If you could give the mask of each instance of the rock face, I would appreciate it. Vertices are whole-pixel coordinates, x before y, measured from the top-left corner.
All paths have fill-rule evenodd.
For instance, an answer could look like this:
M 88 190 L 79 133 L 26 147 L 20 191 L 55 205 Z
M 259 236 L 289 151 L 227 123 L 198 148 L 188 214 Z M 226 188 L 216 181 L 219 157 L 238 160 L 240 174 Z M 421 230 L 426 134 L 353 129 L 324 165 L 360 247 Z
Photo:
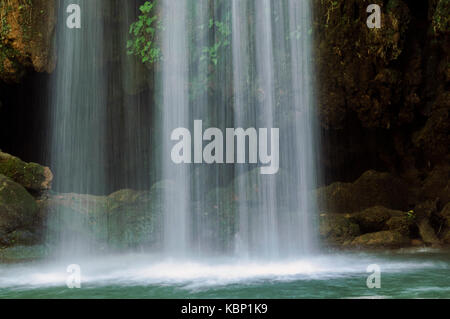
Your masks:
M 351 215 L 350 219 L 354 222 L 359 225 L 363 233 L 368 233 L 380 231 L 385 229 L 388 227 L 391 229 L 401 228 L 400 224 L 404 221 L 402 220 L 398 220 L 407 215 L 400 211 L 391 210 L 381 206 L 374 206 L 363 211 Z M 388 221 L 390 221 L 389 226 L 387 226 Z M 397 218 L 393 220 L 392 218 Z
M 446 244 L 450 244 L 450 204 L 449 202 L 442 210 L 439 214 L 440 221 L 439 230 L 440 228 L 441 241 Z
M 35 0 L 31 1 L 0 1 L 1 24 L 0 38 L 0 79 L 6 82 L 18 82 L 24 74 L 26 69 L 31 67 L 38 72 L 51 72 L 54 67 L 55 62 L 53 58 L 52 48 L 52 44 L 56 19 L 56 12 L 55 7 L 57 3 L 53 0 Z
M 362 247 L 367 248 L 397 248 L 405 246 L 410 244 L 410 239 L 397 231 L 379 231 L 381 232 L 370 233 L 362 235 L 354 239 L 349 245 L 350 246 Z
M 356 236 L 360 235 L 360 230 L 359 226 L 348 218 L 340 214 L 321 214 L 319 217 L 319 232 L 321 240 L 328 246 L 338 246 L 352 241 Z
M 450 48 L 449 36 L 450 32 L 449 24 L 450 8 L 447 0 L 425 0 L 421 1 L 391 0 L 378 2 L 382 10 L 382 29 L 370 29 L 366 27 L 367 6 L 373 2 L 366 0 L 316 0 L 314 21 L 317 41 L 315 55 L 317 76 L 318 111 L 324 139 L 322 162 L 328 177 L 327 184 L 337 180 L 353 180 L 369 169 L 388 171 L 406 178 L 411 187 L 416 187 L 438 166 L 450 166 L 450 99 L 448 89 L 450 70 L 448 59 Z M 435 176 L 442 182 L 448 183 L 448 178 Z M 437 196 L 435 192 L 427 195 Z
M 81 238 L 86 242 L 101 249 L 123 249 L 141 247 L 151 247 L 158 238 L 161 227 L 160 216 L 161 209 L 159 208 L 157 194 L 151 191 L 145 191 L 122 190 L 108 196 L 98 196 L 74 194 L 60 194 L 49 196 L 41 205 L 41 214 L 45 216 L 49 244 L 56 244 L 62 239 L 75 241 Z
M 320 210 L 332 213 L 351 213 L 358 212 L 367 208 L 378 205 L 396 209 L 406 210 L 408 208 L 411 195 L 405 182 L 389 173 L 382 173 L 371 170 L 366 172 L 358 179 L 353 183 L 347 183 L 337 182 L 317 190 L 318 205 Z
M 366 247 L 370 248 L 381 247 L 394 248 L 411 244 L 411 240 L 415 238 L 414 235 L 417 231 L 415 216 L 410 212 L 405 212 L 389 209 L 382 206 L 375 206 L 353 214 L 330 214 L 322 213 L 319 218 L 319 231 L 321 239 L 326 246 L 351 248 L 354 247 Z M 425 243 L 430 243 L 426 240 Z
M 26 163 L 18 158 L 0 151 L 0 173 L 12 179 L 29 190 L 36 192 L 41 192 L 50 189 L 53 175 L 50 169 L 35 163 Z
M 11 245 L 19 243 L 28 243 L 33 240 L 34 235 L 30 232 L 34 227 L 38 221 L 38 207 L 34 199 L 22 186 L 5 176 L 0 174 L 0 245 Z

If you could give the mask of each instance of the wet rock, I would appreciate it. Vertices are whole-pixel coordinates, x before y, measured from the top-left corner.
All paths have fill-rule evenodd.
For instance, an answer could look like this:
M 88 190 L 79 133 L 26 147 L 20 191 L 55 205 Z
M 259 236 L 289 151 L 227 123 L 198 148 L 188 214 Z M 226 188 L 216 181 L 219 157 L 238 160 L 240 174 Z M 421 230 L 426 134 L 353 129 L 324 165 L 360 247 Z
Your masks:
M 437 236 L 436 235 L 435 231 L 431 225 L 429 220 L 426 218 L 421 219 L 417 224 L 419 231 L 421 237 L 424 243 L 426 244 L 435 246 L 440 244 L 440 242 Z
M 17 1 L 3 1 L 0 4 L 0 11 L 2 18 L 2 25 L 0 41 L 0 79 L 6 82 L 18 82 L 25 73 L 27 68 L 32 68 L 38 72 L 51 72 L 54 68 L 55 63 L 53 55 L 52 46 L 54 31 L 56 23 L 56 2 L 52 0 L 33 0 L 32 2 L 28 1 L 23 2 Z
M 444 205 L 450 202 L 450 165 L 446 164 L 441 164 L 433 168 L 424 181 L 422 185 L 422 191 L 421 193 L 424 199 L 433 200 L 438 199 Z
M 413 142 L 417 148 L 423 149 L 428 159 L 432 161 L 439 161 L 449 155 L 450 137 L 448 133 L 450 130 L 450 92 L 441 93 L 433 105 L 428 119 L 424 127 L 413 135 Z
M 383 173 L 372 170 L 366 172 L 353 183 L 347 183 L 337 182 L 317 190 L 318 205 L 320 210 L 331 213 L 350 213 L 359 212 L 367 208 L 375 206 L 382 206 L 400 210 L 407 210 L 410 199 L 410 193 L 406 184 L 401 180 L 388 173 Z
M 440 218 L 440 224 L 439 228 L 441 237 L 440 238 L 442 242 L 446 244 L 450 244 L 450 203 L 448 203 L 437 216 Z
M 321 86 L 318 91 L 319 103 L 319 110 L 322 120 L 322 125 L 326 127 L 341 128 L 345 126 L 345 121 L 351 112 L 355 113 L 364 127 L 378 127 L 389 128 L 392 122 L 396 119 L 391 106 L 397 104 L 399 100 L 402 77 L 396 69 L 391 67 L 391 63 L 399 58 L 404 49 L 408 29 L 411 19 L 410 11 L 404 1 L 390 1 L 382 5 L 383 17 L 383 29 L 373 30 L 362 26 L 367 18 L 366 8 L 368 4 L 357 0 L 316 1 L 316 13 L 315 22 L 317 38 L 317 62 Z
M 32 261 L 40 259 L 46 257 L 48 253 L 48 249 L 43 245 L 34 245 L 32 246 L 17 246 L 1 249 L 0 250 L 0 261 L 7 262 L 19 262 Z
M 354 223 L 348 218 L 340 214 L 321 214 L 319 217 L 319 231 L 320 237 L 323 242 L 328 245 L 333 246 L 341 245 L 347 242 L 351 241 L 360 234 L 360 230 L 358 225 Z
M 407 213 L 400 216 L 394 216 L 389 219 L 386 223 L 386 228 L 389 230 L 394 230 L 400 232 L 401 234 L 409 237 L 411 235 L 412 229 L 414 229 L 415 224 L 413 215 L 411 215 Z
M 7 247 L 13 246 L 20 245 L 28 246 L 37 244 L 41 241 L 41 237 L 39 236 L 38 232 L 33 232 L 29 230 L 17 230 L 5 235 L 0 236 L 0 244 Z
M 109 196 L 98 196 L 74 194 L 58 194 L 50 196 L 42 203 L 42 213 L 47 221 L 46 225 L 49 243 L 56 245 L 62 236 L 69 240 L 81 238 L 100 249 L 105 250 L 109 249 L 113 250 L 148 246 L 154 243 L 158 237 L 161 227 L 160 219 L 161 215 L 161 207 L 152 192 L 137 191 L 126 189 L 114 193 Z
M 406 246 L 411 243 L 410 239 L 397 231 L 390 230 L 388 231 L 383 231 L 372 233 L 365 234 L 357 237 L 348 245 L 354 247 L 377 248 L 396 248 Z
M 397 212 L 401 214 L 401 212 L 397 211 L 393 211 L 382 206 L 375 206 L 365 210 L 361 212 L 352 214 L 350 219 L 359 225 L 362 233 L 366 233 L 380 231 L 384 229 L 387 221 L 390 219 L 393 214 Z
M 430 223 L 430 219 L 436 214 L 437 204 L 438 200 L 430 200 L 417 204 L 414 210 L 414 212 L 419 233 L 424 243 L 428 245 L 439 245 L 439 240 L 434 229 Z
M 108 244 L 117 249 L 128 248 L 147 247 L 155 245 L 161 233 L 162 224 L 161 220 L 162 216 L 162 209 L 155 190 L 146 192 L 140 191 L 124 190 L 110 195 L 108 199 L 108 218 L 107 222 L 108 234 Z
M 449 227 L 450 229 L 450 203 L 448 203 L 442 210 L 439 214 L 442 219 L 444 220 L 446 227 Z
M 37 192 L 41 192 L 50 189 L 53 178 L 53 175 L 50 169 L 35 163 L 27 163 L 9 154 L 0 152 L 0 173 L 12 179 L 29 190 Z
M 4 235 L 19 230 L 29 229 L 37 222 L 38 212 L 38 207 L 34 199 L 22 186 L 5 176 L 0 174 L 0 233 Z
M 349 215 L 350 220 L 359 225 L 362 234 L 390 230 L 399 232 L 403 235 L 409 237 L 415 225 L 415 215 L 412 211 L 406 212 L 388 209 L 382 206 L 374 206 L 363 211 Z

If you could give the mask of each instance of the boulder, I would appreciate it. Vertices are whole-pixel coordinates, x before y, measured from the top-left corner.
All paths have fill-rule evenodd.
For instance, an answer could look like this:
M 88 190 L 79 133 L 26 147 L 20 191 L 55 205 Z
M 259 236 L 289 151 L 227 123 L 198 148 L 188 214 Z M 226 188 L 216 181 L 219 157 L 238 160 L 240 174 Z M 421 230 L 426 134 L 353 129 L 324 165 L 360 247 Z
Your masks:
M 450 244 L 450 203 L 448 203 L 442 210 L 438 215 L 438 217 L 440 221 L 439 226 L 439 235 L 442 243 L 446 244 Z
M 410 239 L 397 231 L 390 230 L 388 231 L 383 231 L 372 233 L 365 234 L 357 237 L 348 245 L 350 246 L 356 247 L 377 248 L 396 248 L 408 245 L 411 243 Z
M 382 206 L 375 206 L 356 213 L 350 215 L 350 219 L 354 222 L 358 224 L 363 234 L 366 233 L 376 232 L 386 230 L 394 230 L 398 231 L 404 235 L 409 237 L 411 229 L 414 225 L 415 215 L 412 211 L 406 212 L 388 209 Z
M 434 229 L 431 224 L 430 221 L 436 214 L 438 199 L 434 200 L 430 200 L 417 204 L 414 209 L 414 212 L 416 216 L 416 223 L 421 237 L 424 243 L 430 245 L 439 245 L 439 240 Z
M 29 229 L 37 222 L 38 216 L 38 207 L 34 199 L 22 186 L 5 176 L 0 174 L 0 233 L 4 239 L 6 234 L 19 230 L 24 230 Z
M 160 222 L 161 212 L 160 204 L 155 195 L 149 191 L 137 191 L 126 189 L 114 193 L 108 196 L 98 196 L 74 194 L 58 194 L 49 196 L 42 204 L 42 214 L 46 215 L 48 239 L 50 243 L 57 244 L 61 237 L 72 239 L 76 242 L 78 238 L 82 238 L 91 245 L 101 249 L 109 249 L 114 250 L 144 246 L 147 247 L 155 242 L 161 228 Z
M 400 232 L 401 234 L 409 237 L 411 234 L 411 229 L 413 229 L 415 224 L 414 221 L 414 216 L 409 214 L 404 214 L 401 216 L 394 216 L 389 219 L 386 223 L 386 226 L 387 230 L 394 230 Z
M 422 185 L 422 195 L 425 200 L 432 200 L 439 199 L 442 204 L 444 205 L 450 202 L 450 165 L 438 165 L 433 168 L 424 181 Z
M 50 169 L 35 163 L 28 163 L 24 162 L 18 158 L 8 154 L 0 152 L 0 173 L 12 179 L 27 189 L 33 191 L 40 192 L 51 189 L 51 183 L 53 179 L 53 175 Z
M 148 247 L 155 244 L 160 236 L 162 227 L 162 212 L 161 203 L 158 198 L 160 190 L 159 185 L 158 190 L 148 191 L 143 191 L 123 190 L 110 195 L 108 198 L 108 219 L 107 223 L 108 233 L 108 245 L 113 248 L 117 249 L 139 247 Z
M 386 222 L 390 219 L 393 214 L 399 211 L 394 211 L 386 208 L 382 206 L 373 206 L 375 207 L 368 208 L 361 212 L 355 213 L 351 215 L 351 220 L 359 225 L 360 228 L 363 233 L 375 232 L 383 230 L 385 227 Z
M 430 245 L 438 245 L 441 243 L 440 242 L 435 232 L 435 231 L 431 225 L 429 219 L 427 218 L 422 218 L 417 224 L 419 231 L 419 233 L 424 243 Z
M 46 257 L 48 253 L 47 248 L 43 245 L 39 245 L 27 246 L 19 245 L 17 246 L 0 249 L 0 261 L 5 262 L 20 262 L 33 261 L 38 259 L 42 259 Z
M 319 232 L 321 240 L 325 242 L 328 245 L 332 246 L 341 245 L 352 240 L 357 236 L 360 235 L 360 230 L 358 225 L 354 223 L 348 218 L 340 214 L 321 214 L 319 217 Z
M 409 206 L 410 194 L 406 183 L 388 173 L 383 173 L 372 170 L 366 172 L 353 183 L 347 183 L 337 182 L 325 187 L 320 188 L 316 191 L 319 209 L 329 213 L 352 213 L 359 212 L 367 208 L 375 206 L 382 206 L 400 210 L 407 210 Z
M 446 204 L 448 205 L 445 205 L 441 212 L 440 211 L 439 215 L 442 219 L 444 223 L 444 225 L 448 228 L 450 228 L 450 203 Z

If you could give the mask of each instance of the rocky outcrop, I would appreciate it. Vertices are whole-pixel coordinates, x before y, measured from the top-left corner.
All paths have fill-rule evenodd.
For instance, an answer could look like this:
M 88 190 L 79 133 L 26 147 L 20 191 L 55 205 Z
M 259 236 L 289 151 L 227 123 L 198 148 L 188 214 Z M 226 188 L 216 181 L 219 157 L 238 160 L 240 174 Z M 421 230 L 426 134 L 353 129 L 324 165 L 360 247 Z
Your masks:
M 404 235 L 397 231 L 383 231 L 365 234 L 357 237 L 350 243 L 347 245 L 351 247 L 376 248 L 398 248 L 410 245 L 411 241 L 408 237 Z
M 320 83 L 319 96 L 320 102 L 319 109 L 323 126 L 331 128 L 343 128 L 346 124 L 349 113 L 355 113 L 364 127 L 380 127 L 387 128 L 391 127 L 399 113 L 394 113 L 394 105 L 400 104 L 403 75 L 395 68 L 390 67 L 391 63 L 399 59 L 405 47 L 406 41 L 406 33 L 411 22 L 411 15 L 408 6 L 402 1 L 389 1 L 383 8 L 382 29 L 370 29 L 365 25 L 367 16 L 366 7 L 373 2 L 366 0 L 327 1 L 316 1 L 317 51 L 317 61 Z M 404 105 L 405 111 L 418 103 L 418 98 L 411 92 L 409 105 Z
M 371 170 L 365 173 L 353 183 L 347 183 L 337 182 L 325 187 L 319 188 L 317 194 L 319 209 L 330 213 L 351 213 L 358 212 L 370 207 L 378 205 L 395 209 L 406 210 L 409 208 L 412 197 L 406 183 L 400 179 L 388 173 L 383 173 Z
M 450 47 L 448 26 L 450 13 L 450 6 L 446 0 L 426 0 L 422 1 L 390 0 L 378 2 L 382 9 L 382 29 L 369 29 L 366 25 L 367 14 L 366 7 L 373 2 L 366 0 L 316 0 L 315 4 L 316 56 L 318 107 L 323 138 L 323 155 L 322 164 L 326 170 L 327 184 L 339 180 L 350 181 L 369 169 L 388 171 L 407 180 L 410 188 L 417 188 L 417 194 L 422 195 L 418 186 L 439 167 L 441 171 L 450 161 L 450 118 L 450 101 L 448 87 L 450 76 L 449 56 Z M 442 197 L 445 205 L 448 200 L 448 176 L 435 174 L 433 184 L 445 183 L 442 188 L 427 187 L 426 197 Z
M 319 234 L 322 241 L 325 245 L 334 247 L 342 245 L 350 242 L 357 236 L 361 234 L 359 226 L 346 216 L 339 214 L 320 214 L 319 219 Z
M 357 224 L 358 224 L 363 233 L 368 233 L 381 231 L 387 228 L 391 230 L 403 228 L 401 227 L 407 220 L 407 214 L 401 211 L 399 211 L 388 209 L 382 206 L 375 206 L 364 210 L 364 211 L 356 213 L 351 215 L 350 219 Z
M 98 196 L 74 194 L 54 194 L 41 202 L 41 215 L 46 221 L 46 229 L 49 244 L 57 244 L 62 235 L 68 240 L 80 238 L 100 249 L 122 249 L 140 247 L 151 247 L 160 235 L 161 223 L 159 219 L 161 215 L 157 191 L 144 191 L 122 190 L 107 196 Z
M 27 189 L 38 193 L 44 191 L 49 190 L 53 179 L 53 175 L 50 169 L 47 167 L 42 166 L 36 163 L 27 163 L 16 157 L 0 151 L 0 173 L 12 179 Z
M 47 0 L 20 1 L 14 0 L 1 0 L 0 5 L 1 26 L 0 31 L 0 79 L 6 82 L 18 82 L 24 74 L 27 68 L 32 68 L 38 72 L 51 72 L 55 63 L 52 51 L 52 44 L 56 20 L 56 2 Z
M 320 188 L 315 192 L 321 214 L 319 220 L 321 238 L 328 246 L 362 247 L 366 246 L 395 247 L 401 245 L 421 245 L 437 247 L 449 243 L 449 230 L 447 194 L 448 189 L 447 166 L 442 165 L 436 167 L 433 173 L 427 176 L 421 183 L 414 185 L 408 185 L 406 180 L 389 173 L 382 173 L 374 171 L 367 171 L 353 183 L 345 183 L 339 182 Z M 382 235 L 386 235 L 386 242 L 382 241 Z M 445 176 L 444 180 L 439 177 Z
M 7 246 L 19 244 L 25 244 L 34 241 L 34 236 L 33 231 L 38 222 L 38 207 L 33 197 L 20 185 L 9 178 L 0 174 L 0 246 Z

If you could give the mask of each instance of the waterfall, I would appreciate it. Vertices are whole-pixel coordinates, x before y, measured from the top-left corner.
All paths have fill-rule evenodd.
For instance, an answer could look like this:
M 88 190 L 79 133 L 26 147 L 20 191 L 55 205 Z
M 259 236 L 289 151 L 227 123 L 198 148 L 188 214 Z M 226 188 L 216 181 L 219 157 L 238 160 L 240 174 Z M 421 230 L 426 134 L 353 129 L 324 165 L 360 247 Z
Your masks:
M 315 208 L 308 194 L 315 184 L 314 153 L 315 140 L 310 58 L 311 40 L 310 6 L 308 1 L 273 1 L 269 0 L 247 1 L 232 0 L 228 2 L 218 1 L 181 1 L 163 2 L 163 23 L 165 30 L 162 34 L 163 59 L 161 69 L 162 86 L 161 129 L 164 148 L 162 165 L 163 179 L 172 181 L 173 185 L 164 189 L 170 196 L 165 195 L 165 244 L 170 253 L 176 247 L 192 256 L 199 252 L 216 252 L 234 246 L 235 253 L 242 257 L 273 258 L 303 254 L 313 250 L 312 220 Z M 272 176 L 258 174 L 255 165 L 236 163 L 231 171 L 223 165 L 201 165 L 193 158 L 193 164 L 175 166 L 167 157 L 173 144 L 169 141 L 170 131 L 180 126 L 189 129 L 193 135 L 197 133 L 192 123 L 195 119 L 224 130 L 229 127 L 240 128 L 280 128 L 281 168 L 279 174 Z M 199 48 L 218 44 L 222 51 L 221 61 L 208 66 L 194 60 Z M 213 93 L 194 92 L 196 80 L 206 78 L 202 85 L 213 88 Z M 219 34 L 228 27 L 231 31 L 231 45 L 225 46 Z M 223 91 L 232 91 L 232 100 L 224 98 Z M 200 145 L 193 143 L 192 154 L 199 147 L 204 147 L 206 142 Z M 215 21 L 219 21 L 222 31 L 215 30 Z M 235 177 L 227 181 L 226 174 Z M 215 68 L 211 76 L 208 69 Z M 187 38 L 194 44 L 186 43 Z M 177 194 L 175 202 L 172 194 Z
M 156 37 L 162 53 L 161 59 L 150 66 L 126 54 L 126 43 L 129 36 L 129 26 L 137 17 L 139 4 L 131 1 L 121 9 L 119 1 L 94 1 L 80 0 L 60 2 L 63 9 L 70 3 L 81 4 L 84 24 L 81 29 L 65 28 L 65 9 L 61 11 L 57 37 L 58 65 L 53 78 L 51 130 L 51 165 L 56 177 L 55 185 L 58 191 L 91 195 L 83 198 L 73 195 L 71 208 L 62 209 L 48 222 L 57 226 L 59 236 L 55 240 L 64 252 L 83 254 L 101 249 L 92 237 L 95 231 L 107 239 L 116 233 L 110 227 L 128 227 L 120 222 L 128 217 L 124 214 L 112 222 L 110 214 L 93 217 L 98 209 L 98 198 L 93 195 L 106 195 L 121 188 L 133 188 L 146 191 L 151 202 L 140 216 L 158 213 L 162 215 L 158 243 L 143 248 L 149 251 L 158 251 L 169 257 L 184 257 L 232 255 L 242 258 L 257 258 L 272 259 L 298 256 L 314 250 L 314 237 L 311 230 L 315 206 L 308 194 L 315 185 L 314 155 L 316 143 L 311 62 L 311 17 L 309 1 L 242 0 L 212 1 L 163 0 L 158 2 L 157 13 L 161 24 Z M 274 175 L 260 175 L 260 164 L 248 163 L 250 155 L 247 150 L 245 162 L 207 164 L 193 154 L 201 154 L 208 141 L 198 142 L 198 136 L 211 126 L 225 132 L 227 128 L 253 128 L 268 142 L 276 140 L 270 128 L 279 128 L 280 170 Z M 179 137 L 172 134 L 176 128 L 185 128 L 192 136 L 192 163 L 176 164 L 171 159 L 172 148 Z M 203 122 L 202 129 L 194 125 L 195 120 Z M 73 213 L 73 209 L 85 212 L 82 216 Z M 269 146 L 268 153 L 276 151 Z M 260 128 L 267 129 L 266 135 Z
M 178 127 L 187 127 L 189 119 L 188 74 L 188 66 L 187 25 L 186 21 L 187 13 L 187 1 L 178 1 L 164 0 L 162 4 L 162 16 L 164 28 L 162 35 L 162 50 L 165 55 L 161 67 L 161 98 L 162 116 L 160 130 L 162 142 L 162 161 L 161 165 L 163 180 L 170 184 L 164 186 L 163 194 L 164 224 L 164 251 L 171 255 L 184 255 L 189 247 L 189 235 L 190 224 L 189 203 L 190 197 L 189 168 L 185 166 L 177 166 L 173 164 L 170 157 L 171 151 L 171 132 Z
M 79 1 L 65 0 L 60 3 L 61 8 L 65 9 L 71 4 L 77 4 L 83 6 L 83 19 L 84 27 L 80 29 L 70 29 L 65 26 L 66 17 L 65 10 L 60 10 L 60 23 L 56 34 L 57 48 L 57 60 L 58 66 L 53 77 L 51 97 L 51 127 L 50 156 L 51 167 L 56 173 L 54 186 L 62 192 L 74 192 L 82 194 L 104 194 L 106 182 L 105 159 L 106 117 L 106 77 L 104 61 L 104 37 L 103 21 L 104 7 L 102 1 Z M 58 230 L 57 238 L 52 239 L 61 249 L 61 254 L 66 254 L 74 255 L 83 254 L 90 249 L 89 235 L 84 225 L 94 207 L 90 201 L 75 201 L 78 210 L 87 212 L 85 217 L 74 215 L 69 208 L 65 209 L 61 208 L 49 223 L 53 223 Z
M 285 256 L 296 256 L 314 251 L 314 240 L 311 232 L 312 222 L 311 218 L 315 211 L 315 205 L 307 195 L 315 185 L 314 153 L 315 137 L 315 129 L 312 99 L 311 66 L 310 60 L 311 38 L 310 6 L 308 1 L 245 1 L 233 0 L 233 59 L 235 118 L 236 126 L 257 127 L 280 127 L 280 151 L 281 169 L 276 177 L 253 174 L 244 174 L 245 168 L 237 167 L 235 172 L 238 192 L 242 198 L 238 206 L 238 241 L 235 246 L 239 255 L 267 258 L 277 258 Z M 248 92 L 254 84 L 260 100 L 249 99 Z M 247 19 L 251 15 L 250 11 L 254 13 L 254 25 L 248 27 Z

